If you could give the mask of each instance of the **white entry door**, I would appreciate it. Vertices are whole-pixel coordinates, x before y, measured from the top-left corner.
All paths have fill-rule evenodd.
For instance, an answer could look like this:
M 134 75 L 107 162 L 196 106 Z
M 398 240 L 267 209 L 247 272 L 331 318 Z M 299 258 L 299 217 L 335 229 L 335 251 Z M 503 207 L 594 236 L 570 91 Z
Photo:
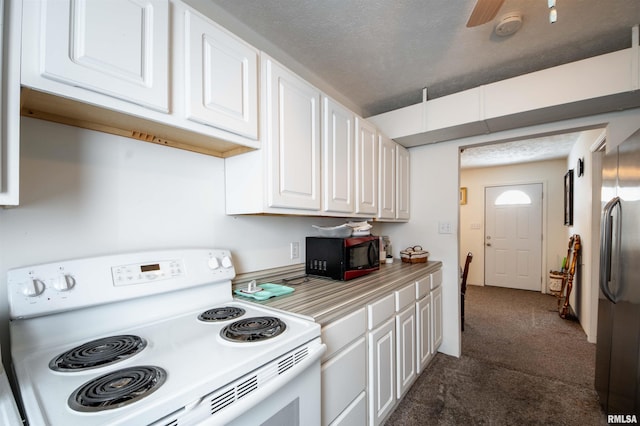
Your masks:
M 542 184 L 528 184 L 491 187 L 485 188 L 485 283 L 488 285 L 520 289 L 540 291 L 542 282 L 541 267 L 542 235 Z

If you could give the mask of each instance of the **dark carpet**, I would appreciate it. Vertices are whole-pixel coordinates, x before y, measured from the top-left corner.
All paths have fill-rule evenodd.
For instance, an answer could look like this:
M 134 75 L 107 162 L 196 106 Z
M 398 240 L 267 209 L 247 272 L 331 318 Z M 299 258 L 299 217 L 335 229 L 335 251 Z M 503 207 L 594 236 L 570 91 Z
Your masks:
M 587 342 L 585 334 L 577 321 L 561 319 L 557 312 L 557 299 L 552 296 L 529 291 L 490 287 L 468 286 L 465 302 L 465 330 L 462 334 L 462 356 L 458 358 L 438 353 L 416 381 L 385 425 L 607 425 L 606 418 L 600 407 L 594 387 L 595 357 L 595 345 Z

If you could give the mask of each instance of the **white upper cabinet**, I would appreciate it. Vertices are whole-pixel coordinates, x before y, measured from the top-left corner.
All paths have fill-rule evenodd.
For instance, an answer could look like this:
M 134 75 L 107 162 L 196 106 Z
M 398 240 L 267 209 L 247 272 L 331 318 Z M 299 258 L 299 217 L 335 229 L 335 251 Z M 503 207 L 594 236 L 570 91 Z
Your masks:
M 323 208 L 325 212 L 350 214 L 354 213 L 355 187 L 355 138 L 354 125 L 355 117 L 352 112 L 326 96 L 323 96 L 322 159 Z
M 218 127 L 231 132 L 254 139 L 258 139 L 258 51 L 197 12 L 187 9 L 184 15 L 185 23 L 185 114 L 188 119 L 207 125 Z
M 378 217 L 382 219 L 396 219 L 396 160 L 397 144 L 393 141 L 380 133 L 379 140 L 379 206 Z
M 44 16 L 43 59 L 41 71 L 44 77 L 52 79 L 165 112 L 169 110 L 169 9 L 168 0 L 118 0 L 100 1 L 78 0 L 50 0 L 43 3 L 42 12 Z
M 378 166 L 378 140 L 376 127 L 365 120 L 356 117 L 356 209 L 355 213 L 375 217 L 378 213 Z
M 321 211 L 320 182 L 320 92 L 308 83 L 267 56 L 262 62 L 263 96 L 266 103 L 265 114 L 265 147 L 267 151 L 268 185 L 268 207 L 301 209 Z
M 22 55 L 20 61 L 21 113 L 27 116 L 72 125 L 225 158 L 260 148 L 258 129 L 258 51 L 179 0 L 31 0 L 23 2 L 22 27 Z
M 396 148 L 396 201 L 396 219 L 403 220 L 409 220 L 410 218 L 410 165 L 410 155 L 408 150 L 401 145 L 397 145 Z

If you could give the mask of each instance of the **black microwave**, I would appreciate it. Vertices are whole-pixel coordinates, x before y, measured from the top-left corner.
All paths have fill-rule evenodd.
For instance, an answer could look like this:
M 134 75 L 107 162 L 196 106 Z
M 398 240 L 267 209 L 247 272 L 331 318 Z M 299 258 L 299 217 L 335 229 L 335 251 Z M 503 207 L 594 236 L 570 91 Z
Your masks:
M 306 274 L 340 280 L 348 280 L 359 277 L 379 269 L 379 237 L 369 235 L 367 236 L 339 238 L 329 237 L 306 237 Z

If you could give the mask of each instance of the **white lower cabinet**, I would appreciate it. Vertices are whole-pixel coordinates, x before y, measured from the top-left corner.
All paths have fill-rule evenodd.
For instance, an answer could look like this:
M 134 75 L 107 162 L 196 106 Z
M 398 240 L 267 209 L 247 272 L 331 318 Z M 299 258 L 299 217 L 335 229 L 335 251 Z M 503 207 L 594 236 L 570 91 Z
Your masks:
M 442 273 L 438 270 L 381 297 L 366 306 L 322 328 L 322 340 L 328 347 L 322 361 L 322 425 L 363 425 L 376 426 L 384 423 L 405 395 L 420 373 L 424 371 L 442 341 Z
M 416 320 L 417 326 L 416 330 L 417 342 L 417 373 L 419 374 L 426 366 L 431 359 L 433 354 L 432 339 L 432 315 L 433 317 L 431 298 L 431 290 L 432 274 L 430 274 L 416 281 Z
M 382 424 L 394 408 L 396 403 L 395 380 L 396 367 L 395 322 L 395 293 L 390 293 L 367 306 L 368 326 L 367 340 L 368 344 L 368 381 L 367 385 L 368 401 L 368 424 L 372 426 Z
M 415 299 L 415 287 L 413 283 L 395 292 L 396 300 L 396 337 L 397 343 L 396 347 L 397 353 L 396 363 L 397 369 L 397 398 L 401 399 L 408 390 L 415 380 L 417 376 L 416 369 L 416 322 Z
M 323 327 L 322 332 L 322 340 L 328 347 L 322 361 L 322 415 L 321 422 L 323 426 L 330 425 L 362 425 L 366 423 L 366 401 L 365 397 L 366 383 L 366 344 L 365 337 L 366 323 L 365 308 L 361 309 Z
M 331 424 L 331 426 L 363 426 L 366 422 L 366 394 L 363 390 L 358 396 Z
M 432 304 L 432 342 L 433 353 L 436 353 L 442 342 L 443 335 L 442 310 L 442 287 L 437 287 L 431 292 Z
M 364 392 L 366 380 L 366 369 L 363 361 L 366 357 L 366 348 L 364 336 L 343 350 L 337 355 L 322 365 L 322 382 L 326 385 L 322 387 L 322 395 L 323 405 L 322 412 L 323 424 L 329 424 L 340 415 L 357 396 Z
M 443 316 L 442 301 L 442 283 L 443 279 L 442 270 L 440 269 L 431 274 L 431 282 L 430 282 L 432 306 L 432 351 L 435 355 L 442 342 L 443 336 L 443 324 L 442 320 Z
M 431 359 L 433 354 L 432 345 L 431 316 L 432 318 L 431 299 L 431 295 L 428 294 L 416 303 L 416 319 L 417 327 L 416 331 L 417 341 L 417 374 L 421 373 L 427 365 Z
M 369 425 L 373 426 L 382 424 L 383 422 L 392 411 L 395 406 L 396 399 L 395 388 L 395 369 L 396 365 L 395 354 L 396 350 L 395 343 L 395 318 L 392 317 L 369 333 L 368 337 L 369 345 L 369 386 L 368 390 L 369 396 Z

